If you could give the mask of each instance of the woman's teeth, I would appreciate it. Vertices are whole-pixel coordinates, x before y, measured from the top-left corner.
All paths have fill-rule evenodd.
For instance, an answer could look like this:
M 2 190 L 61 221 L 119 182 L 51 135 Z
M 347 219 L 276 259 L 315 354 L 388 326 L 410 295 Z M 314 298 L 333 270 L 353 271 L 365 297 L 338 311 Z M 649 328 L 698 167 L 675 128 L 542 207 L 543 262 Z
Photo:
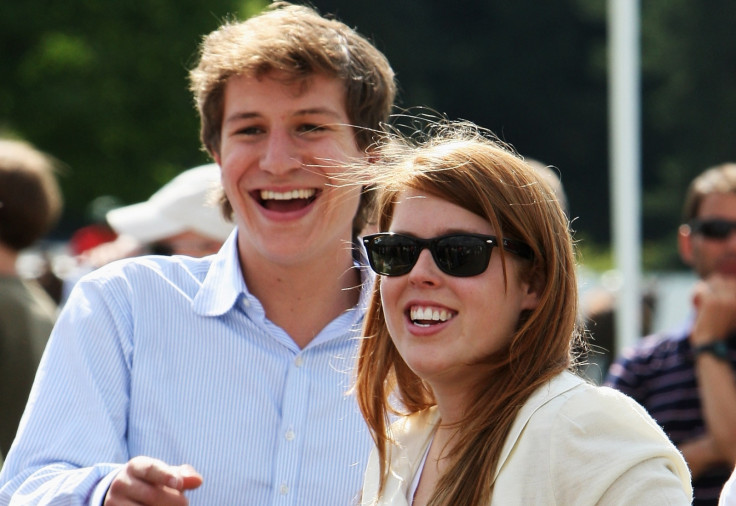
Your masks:
M 455 316 L 456 314 L 445 309 L 441 309 L 429 307 L 414 306 L 410 308 L 410 319 L 414 324 L 425 327 L 430 325 L 434 322 L 444 322 L 449 320 Z

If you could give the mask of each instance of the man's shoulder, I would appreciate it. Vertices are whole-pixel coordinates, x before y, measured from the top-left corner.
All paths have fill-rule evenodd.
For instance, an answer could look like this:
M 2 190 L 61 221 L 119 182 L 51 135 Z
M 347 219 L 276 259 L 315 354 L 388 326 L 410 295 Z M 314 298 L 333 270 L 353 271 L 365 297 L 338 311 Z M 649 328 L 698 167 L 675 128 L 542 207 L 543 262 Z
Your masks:
M 152 255 L 144 255 L 119 260 L 109 263 L 83 276 L 82 280 L 95 280 L 100 281 L 118 279 L 125 279 L 132 281 L 139 279 L 162 278 L 173 280 L 188 274 L 200 278 L 206 274 L 212 264 L 212 257 L 199 258 L 176 255 L 172 256 Z
M 25 279 L 18 277 L 0 277 L 0 305 L 5 310 L 10 311 L 23 310 L 23 312 L 31 312 L 38 313 L 39 311 L 44 315 L 49 315 L 53 316 L 55 312 L 55 303 L 44 289 L 34 279 Z
M 27 286 L 20 277 L 14 276 L 0 276 L 0 301 L 9 300 L 15 300 L 21 296 L 26 296 L 28 292 Z
M 622 355 L 624 359 L 634 360 L 659 359 L 675 355 L 681 355 L 689 348 L 688 341 L 688 332 L 679 326 L 678 328 L 645 336 L 639 342 L 623 351 Z
M 75 283 L 70 295 L 70 301 L 80 293 L 89 295 L 96 293 L 104 298 L 133 299 L 146 299 L 150 293 L 163 294 L 172 290 L 193 297 L 201 288 L 212 264 L 211 258 L 198 258 L 179 256 L 159 256 L 151 255 L 122 259 L 109 263 L 84 275 Z
M 666 376 L 678 375 L 681 379 L 691 377 L 692 361 L 690 357 L 687 327 L 680 327 L 669 331 L 653 334 L 642 338 L 638 343 L 623 350 L 619 357 L 610 367 L 605 382 L 606 386 L 611 386 L 633 397 L 641 402 L 652 388 L 649 384 L 649 380 Z

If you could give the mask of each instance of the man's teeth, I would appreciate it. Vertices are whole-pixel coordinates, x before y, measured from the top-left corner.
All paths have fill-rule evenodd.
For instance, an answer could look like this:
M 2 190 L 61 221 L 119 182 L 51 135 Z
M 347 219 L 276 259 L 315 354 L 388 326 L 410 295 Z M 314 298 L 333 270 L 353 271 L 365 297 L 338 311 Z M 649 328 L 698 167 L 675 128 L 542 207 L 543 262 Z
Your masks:
M 261 190 L 260 195 L 262 200 L 281 200 L 304 199 L 308 199 L 315 195 L 316 191 L 315 189 L 294 189 L 294 190 L 283 192 L 279 192 L 268 190 Z
M 422 321 L 440 321 L 442 322 L 447 321 L 455 315 L 447 310 L 428 307 L 412 307 L 410 310 L 410 319 L 415 322 Z

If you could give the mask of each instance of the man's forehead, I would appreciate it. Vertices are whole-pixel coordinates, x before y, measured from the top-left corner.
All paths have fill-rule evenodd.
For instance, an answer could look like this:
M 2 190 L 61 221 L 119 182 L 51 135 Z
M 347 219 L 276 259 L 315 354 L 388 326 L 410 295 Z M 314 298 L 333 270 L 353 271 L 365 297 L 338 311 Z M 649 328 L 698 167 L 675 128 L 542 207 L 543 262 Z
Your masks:
M 700 204 L 698 211 L 698 217 L 715 217 L 722 216 L 736 219 L 736 193 L 732 192 L 714 192 L 704 196 Z
M 228 98 L 247 102 L 252 97 L 261 106 L 266 106 L 270 104 L 261 102 L 260 97 L 264 95 L 281 95 L 294 100 L 304 99 L 309 105 L 304 108 L 338 108 L 345 110 L 346 90 L 342 80 L 320 74 L 296 77 L 288 73 L 275 71 L 261 76 L 241 75 L 232 76 L 226 83 L 225 96 L 226 102 Z

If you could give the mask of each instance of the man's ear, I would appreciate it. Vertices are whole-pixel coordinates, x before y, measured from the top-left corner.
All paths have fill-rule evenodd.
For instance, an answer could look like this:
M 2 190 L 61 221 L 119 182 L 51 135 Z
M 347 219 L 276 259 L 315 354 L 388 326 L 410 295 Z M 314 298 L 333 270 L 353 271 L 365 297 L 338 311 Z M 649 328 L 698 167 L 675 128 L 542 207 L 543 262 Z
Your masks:
M 370 145 L 365 151 L 365 161 L 370 164 L 376 163 L 381 159 L 380 153 L 380 149 L 375 145 Z
M 693 266 L 693 238 L 692 231 L 689 225 L 683 223 L 678 229 L 678 248 L 681 259 L 686 265 Z
M 212 152 L 211 154 L 215 162 L 221 168 L 222 166 L 220 162 L 220 157 L 219 152 Z

